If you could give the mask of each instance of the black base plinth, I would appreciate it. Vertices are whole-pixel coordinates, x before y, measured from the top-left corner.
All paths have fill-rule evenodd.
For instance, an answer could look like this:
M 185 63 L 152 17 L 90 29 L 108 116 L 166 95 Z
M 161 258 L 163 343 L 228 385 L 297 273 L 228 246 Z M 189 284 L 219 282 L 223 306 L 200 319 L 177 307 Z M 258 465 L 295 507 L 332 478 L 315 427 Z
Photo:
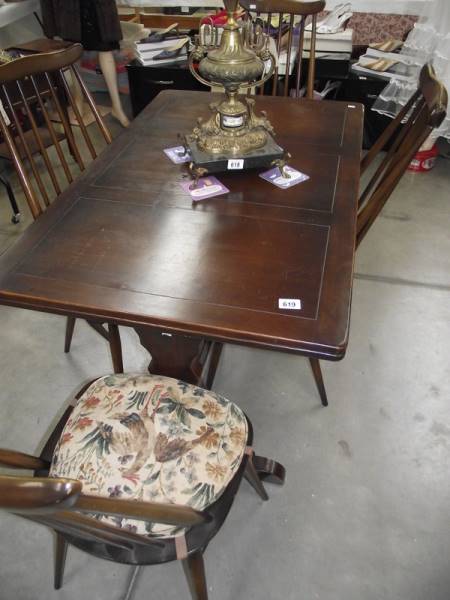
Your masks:
M 273 166 L 273 161 L 282 159 L 286 152 L 275 142 L 269 134 L 267 142 L 264 147 L 239 155 L 227 155 L 225 154 L 215 155 L 207 153 L 199 149 L 196 141 L 188 140 L 188 146 L 192 159 L 193 169 L 201 168 L 206 169 L 208 174 L 223 172 L 232 170 L 236 170 L 260 168 Z

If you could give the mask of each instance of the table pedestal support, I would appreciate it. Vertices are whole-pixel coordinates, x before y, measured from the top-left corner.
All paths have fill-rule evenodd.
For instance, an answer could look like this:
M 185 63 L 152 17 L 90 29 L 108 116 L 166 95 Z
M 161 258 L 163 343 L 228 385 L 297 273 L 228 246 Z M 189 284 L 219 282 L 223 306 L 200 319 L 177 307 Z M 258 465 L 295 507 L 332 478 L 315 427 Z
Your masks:
M 142 345 L 151 355 L 152 359 L 148 368 L 150 373 L 172 377 L 207 389 L 211 389 L 216 371 L 218 366 L 223 345 L 221 343 L 194 337 L 158 331 L 151 328 L 139 326 L 135 328 Z

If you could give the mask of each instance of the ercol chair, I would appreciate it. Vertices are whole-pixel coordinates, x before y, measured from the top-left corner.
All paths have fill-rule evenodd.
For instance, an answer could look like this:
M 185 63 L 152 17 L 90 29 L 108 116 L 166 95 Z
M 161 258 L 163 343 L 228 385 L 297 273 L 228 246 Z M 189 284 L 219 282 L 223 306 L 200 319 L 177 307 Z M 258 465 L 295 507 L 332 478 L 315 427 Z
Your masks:
M 288 0 L 240 0 L 240 5 L 249 12 L 256 12 L 257 16 L 262 14 L 266 15 L 265 28 L 266 33 L 271 33 L 273 21 L 279 25 L 276 40 L 277 55 L 280 56 L 282 48 L 286 47 L 286 73 L 282 85 L 279 84 L 279 68 L 275 69 L 272 84 L 272 95 L 280 95 L 289 96 L 290 90 L 289 64 L 296 63 L 295 80 L 295 97 L 299 96 L 302 79 L 302 62 L 304 54 L 305 38 L 305 28 L 307 21 L 311 16 L 311 29 L 307 34 L 310 40 L 308 48 L 308 69 L 306 91 L 306 98 L 313 98 L 315 71 L 315 53 L 317 16 L 325 7 L 325 0 L 308 1 Z M 293 45 L 294 37 L 294 29 L 298 29 L 298 44 Z M 286 28 L 281 27 L 286 16 Z M 260 92 L 264 93 L 263 87 Z
M 72 545 L 94 556 L 136 566 L 130 582 L 134 582 L 139 566 L 178 560 L 182 562 L 193 600 L 208 599 L 203 559 L 204 551 L 225 520 L 244 476 L 264 501 L 268 499 L 262 479 L 282 484 L 285 475 L 283 467 L 273 461 L 255 456 L 252 447 L 252 426 L 238 406 L 216 394 L 174 379 L 146 374 L 122 374 L 103 377 L 84 387 L 77 396 L 74 406 L 69 407 L 52 433 L 39 457 L 4 449 L 0 450 L 0 467 L 34 470 L 34 475 L 23 477 L 0 475 L 0 508 L 47 526 L 56 533 L 54 585 L 57 590 L 62 586 L 67 545 Z
M 81 145 L 74 134 L 68 115 L 67 106 L 71 107 L 80 129 L 81 135 L 92 158 L 98 157 L 93 142 L 75 101 L 73 93 L 67 81 L 68 72 L 79 85 L 84 99 L 89 107 L 106 143 L 111 144 L 112 138 L 101 117 L 92 98 L 74 64 L 81 57 L 83 49 L 80 44 L 73 44 L 56 51 L 28 55 L 0 66 L 0 96 L 4 109 L 4 114 L 0 113 L 0 130 L 3 140 L 0 150 L 13 163 L 33 217 L 37 220 L 50 204 L 49 190 L 44 179 L 45 168 L 56 197 L 62 190 L 55 167 L 55 162 L 49 157 L 48 148 L 54 146 L 58 160 L 68 184 L 72 183 L 74 176 L 71 170 L 62 145 L 63 140 L 67 140 L 68 148 L 81 171 L 85 166 L 81 153 Z M 118 326 L 111 323 L 106 327 L 101 323 L 89 319 L 88 324 L 109 342 L 115 372 L 123 372 L 120 337 Z M 64 352 L 69 352 L 76 319 L 70 316 L 67 322 Z M 57 126 L 52 122 L 50 106 L 60 119 L 61 126 Z M 26 160 L 31 170 L 25 168 Z M 37 154 L 42 159 L 37 163 Z
M 437 78 L 431 65 L 426 64 L 421 70 L 417 90 L 397 116 L 389 125 L 362 160 L 361 165 L 362 176 L 387 144 L 389 148 L 360 195 L 357 221 L 356 244 L 357 249 L 402 177 L 415 154 L 434 129 L 439 127 L 445 118 L 448 100 L 447 90 Z M 309 358 L 323 406 L 329 405 L 318 358 Z

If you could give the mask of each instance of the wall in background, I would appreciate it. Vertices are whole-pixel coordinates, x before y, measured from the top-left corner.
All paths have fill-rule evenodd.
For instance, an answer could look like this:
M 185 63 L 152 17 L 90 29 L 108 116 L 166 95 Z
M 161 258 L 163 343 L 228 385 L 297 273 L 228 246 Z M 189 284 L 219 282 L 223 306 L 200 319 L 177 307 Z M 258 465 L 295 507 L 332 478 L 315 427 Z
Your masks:
M 42 30 L 32 11 L 40 12 L 39 4 L 38 0 L 26 0 L 19 3 L 11 3 L 0 6 L 0 48 L 7 48 L 19 43 L 23 43 L 42 36 Z
M 353 10 L 360 12 L 373 12 L 382 13 L 409 14 L 413 15 L 422 14 L 423 6 L 431 0 L 348 0 L 352 3 Z M 327 0 L 327 9 L 331 9 L 338 4 L 342 3 L 345 0 Z
M 362 12 L 375 12 L 405 14 L 418 14 L 423 6 L 428 0 L 350 0 L 355 10 Z M 222 0 L 117 0 L 119 5 L 134 7 L 159 7 L 164 6 L 168 7 L 195 6 L 199 7 L 204 6 L 212 7 L 223 6 Z M 346 0 L 327 0 L 327 8 L 332 8 Z

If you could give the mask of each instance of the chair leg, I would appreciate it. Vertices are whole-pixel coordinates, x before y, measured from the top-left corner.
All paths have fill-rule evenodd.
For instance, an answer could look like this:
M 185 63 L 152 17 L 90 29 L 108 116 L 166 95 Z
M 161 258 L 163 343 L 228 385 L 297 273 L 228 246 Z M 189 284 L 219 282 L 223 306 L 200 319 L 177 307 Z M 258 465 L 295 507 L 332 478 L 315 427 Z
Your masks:
M 328 401 L 326 392 L 324 384 L 319 360 L 315 358 L 309 358 L 310 363 L 313 373 L 316 384 L 322 404 L 324 407 L 328 406 Z
M 133 568 L 130 579 L 128 584 L 126 593 L 124 597 L 123 596 L 123 600 L 131 600 L 132 595 L 135 585 L 138 576 L 141 570 L 141 566 L 138 565 Z
M 109 323 L 108 325 L 109 341 L 110 349 L 113 363 L 114 373 L 124 373 L 123 364 L 122 349 L 121 344 L 119 328 L 116 324 Z
M 192 600 L 208 600 L 207 586 L 206 583 L 205 570 L 203 556 L 202 552 L 199 550 L 182 560 L 182 564 L 192 597 Z
M 57 591 L 62 587 L 64 571 L 66 557 L 68 544 L 60 533 L 56 532 L 55 556 L 54 575 L 54 587 Z
M 211 358 L 207 375 L 206 380 L 206 386 L 205 384 L 206 389 L 211 390 L 214 380 L 214 379 L 219 363 L 224 344 L 217 342 L 213 342 L 213 345 L 211 354 Z
M 70 351 L 71 343 L 73 335 L 76 318 L 74 317 L 68 317 L 66 323 L 65 343 L 64 348 L 64 352 L 67 353 Z
M 262 499 L 262 500 L 266 501 L 269 499 L 268 495 L 260 478 L 254 464 L 253 459 L 253 454 L 248 456 L 247 462 L 244 473 L 244 477 Z
M 15 224 L 19 223 L 21 215 L 14 193 L 10 184 L 8 180 L 0 176 L 0 181 L 4 186 L 8 195 L 8 196 L 13 213 L 12 222 Z

